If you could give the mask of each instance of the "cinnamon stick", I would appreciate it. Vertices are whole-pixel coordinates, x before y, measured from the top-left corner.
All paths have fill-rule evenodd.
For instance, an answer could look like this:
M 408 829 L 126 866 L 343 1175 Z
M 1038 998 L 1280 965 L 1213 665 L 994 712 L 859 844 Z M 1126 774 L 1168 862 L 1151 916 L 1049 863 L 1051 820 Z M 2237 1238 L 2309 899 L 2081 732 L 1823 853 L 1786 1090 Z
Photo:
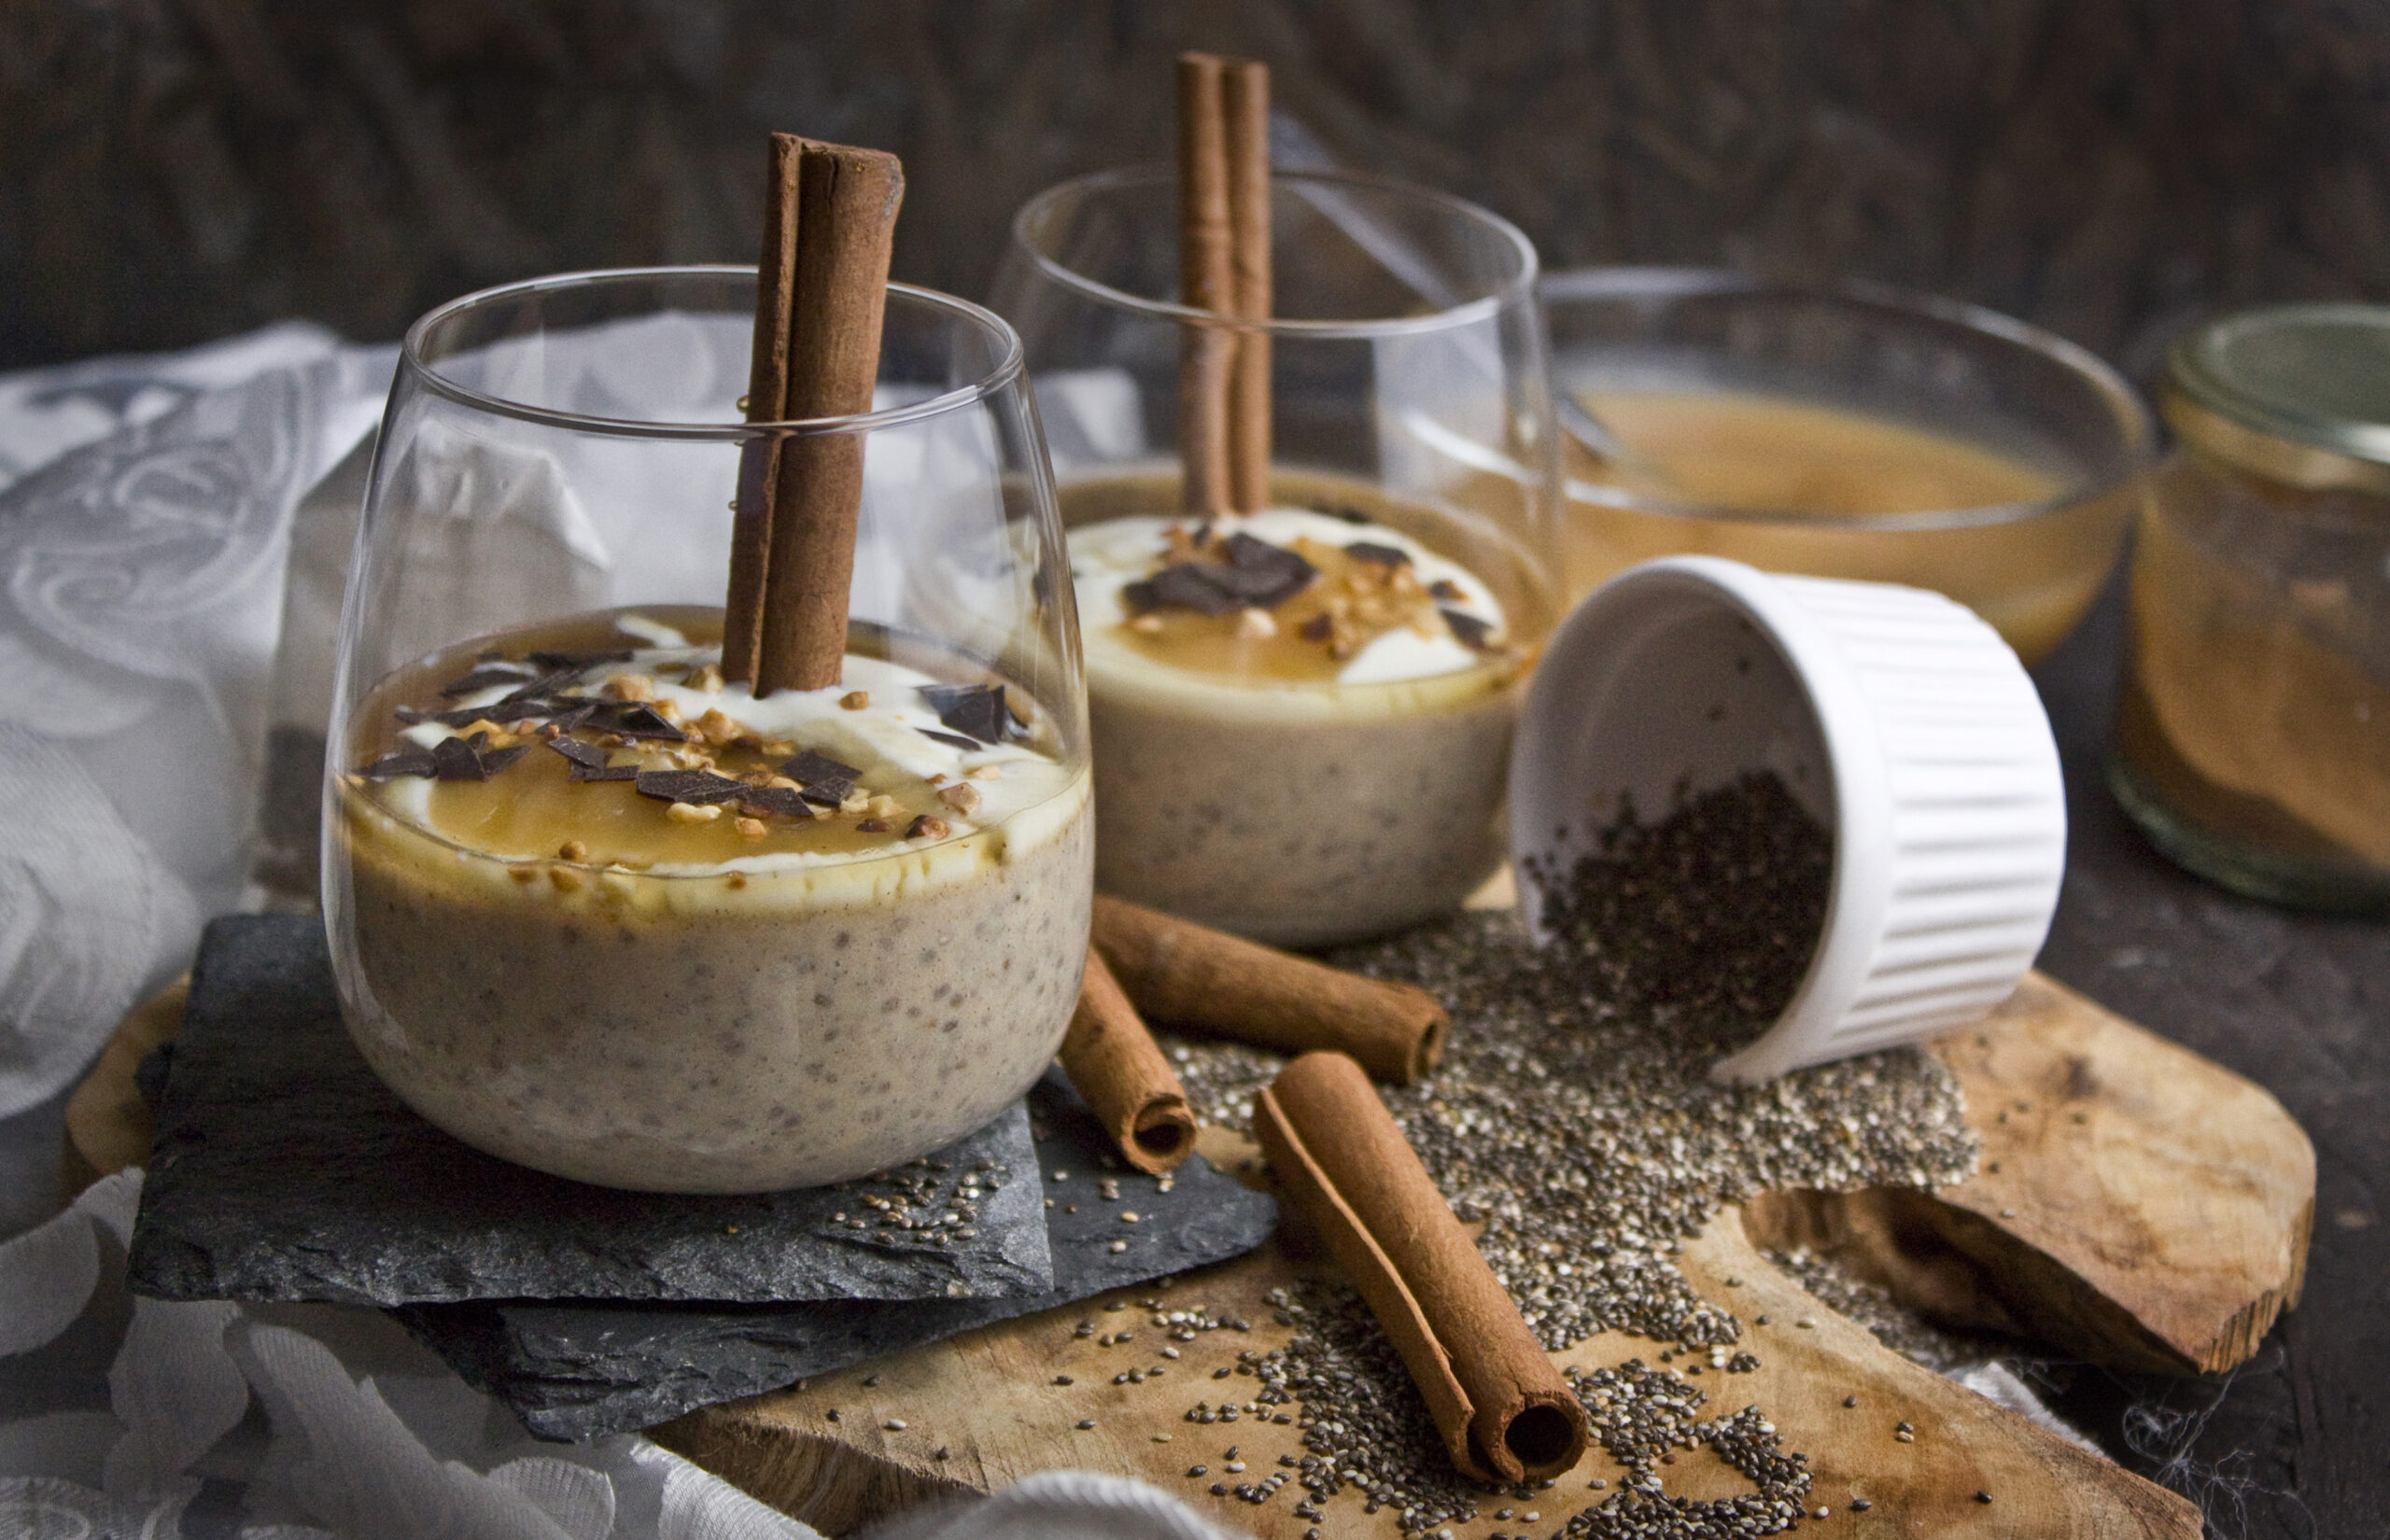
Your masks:
M 1324 1049 L 1348 1054 L 1380 1079 L 1406 1085 L 1428 1073 L 1441 1057 L 1450 1016 L 1433 997 L 1416 987 L 1365 978 L 1100 893 L 1093 907 L 1092 942 L 1140 1012 L 1149 1020 L 1227 1037 L 1292 1055 Z
M 1342 1054 L 1314 1053 L 1296 1058 L 1257 1099 L 1253 1127 L 1282 1189 L 1316 1228 L 1401 1355 L 1440 1429 L 1455 1467 L 1475 1480 L 1504 1484 L 1555 1477 L 1572 1467 L 1583 1454 L 1589 1431 L 1585 1410 L 1549 1360 L 1355 1061 Z
M 1243 320 L 1267 320 L 1273 305 L 1271 238 L 1268 66 L 1258 62 L 1237 61 L 1224 66 L 1222 82 L 1231 246 L 1232 312 Z M 1236 335 L 1230 384 L 1228 416 L 1230 499 L 1237 511 L 1253 512 L 1269 507 L 1272 444 L 1272 340 L 1265 331 L 1246 330 Z
M 1072 1082 L 1133 1167 L 1158 1176 L 1179 1166 L 1194 1149 L 1195 1125 L 1182 1085 L 1134 1008 L 1099 954 L 1090 948 L 1080 997 L 1058 1056 Z
M 798 218 L 798 173 L 807 142 L 791 135 L 774 133 L 768 146 L 763 238 L 752 350 L 750 387 L 742 406 L 746 422 L 769 423 L 786 420 L 790 326 L 796 259 Z M 752 681 L 758 663 L 776 481 L 782 439 L 766 436 L 750 441 L 743 449 L 734 516 L 730 575 L 725 609 L 722 673 L 728 681 Z
M 1182 302 L 1191 308 L 1233 315 L 1235 297 L 1225 95 L 1222 90 L 1223 60 L 1214 54 L 1188 52 L 1177 61 L 1179 226 Z M 1179 413 L 1183 507 L 1193 515 L 1227 512 L 1231 505 L 1229 405 L 1235 337 L 1222 328 L 1188 322 L 1182 336 Z
M 876 382 L 893 227 L 904 189 L 901 163 L 890 153 L 773 134 L 748 412 L 749 422 L 779 422 L 868 413 Z M 819 689 L 839 683 L 846 646 L 847 607 L 862 486 L 863 440 L 853 433 L 812 433 L 768 438 L 744 456 L 725 615 L 724 677 L 749 679 L 758 696 L 781 689 Z

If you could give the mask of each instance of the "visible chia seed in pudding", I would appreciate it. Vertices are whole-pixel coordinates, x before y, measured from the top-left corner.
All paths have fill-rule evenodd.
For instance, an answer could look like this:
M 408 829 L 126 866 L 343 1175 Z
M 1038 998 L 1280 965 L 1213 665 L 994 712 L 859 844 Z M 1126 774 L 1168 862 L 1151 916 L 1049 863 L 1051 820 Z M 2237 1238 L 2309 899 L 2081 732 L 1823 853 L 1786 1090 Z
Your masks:
M 1174 477 L 1121 474 L 1061 488 L 1084 637 L 1101 821 L 1097 878 L 1105 891 L 1280 945 L 1313 945 L 1378 934 L 1453 909 L 1499 865 L 1502 791 L 1521 688 L 1532 659 L 1489 574 L 1521 566 L 1507 550 L 1470 550 L 1476 569 L 1447 553 L 1464 542 L 1459 520 L 1342 478 L 1280 473 L 1273 490 L 1287 506 L 1206 521 L 1150 511 L 1175 504 Z
M 1076 998 L 1092 885 L 1090 777 L 1018 689 L 942 679 L 884 659 L 850 654 L 838 687 L 754 697 L 719 679 L 718 613 L 653 609 L 483 638 L 387 680 L 358 711 L 328 814 L 327 904 L 351 1034 L 376 1072 L 426 1118 L 479 1149 L 565 1177 L 642 1190 L 739 1193 L 838 1182 L 903 1163 L 980 1126 L 1025 1091 L 1053 1057 Z

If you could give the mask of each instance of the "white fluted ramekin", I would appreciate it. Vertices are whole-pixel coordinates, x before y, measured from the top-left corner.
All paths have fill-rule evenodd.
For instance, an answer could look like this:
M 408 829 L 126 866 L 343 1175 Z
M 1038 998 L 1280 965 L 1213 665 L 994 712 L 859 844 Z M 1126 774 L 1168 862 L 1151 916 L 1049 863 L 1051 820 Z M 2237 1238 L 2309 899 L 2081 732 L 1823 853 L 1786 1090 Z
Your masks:
M 1782 1015 L 1762 1037 L 1712 1067 L 1712 1078 L 1743 1084 L 1935 1033 L 1979 1017 L 2007 996 L 2039 952 L 2057 901 L 2066 848 L 2063 784 L 2048 721 L 2024 668 L 1996 632 L 1963 607 L 1935 593 L 1894 585 L 1770 575 L 1730 560 L 1689 555 L 1649 562 L 1622 573 L 1580 603 L 1553 638 L 1530 691 L 1511 773 L 1511 854 L 1528 919 L 1541 931 L 1535 870 L 1568 870 L 1615 819 L 1624 795 L 1647 820 L 1688 795 L 1770 768 L 1834 838 L 1832 886 L 1824 927 L 1806 974 Z

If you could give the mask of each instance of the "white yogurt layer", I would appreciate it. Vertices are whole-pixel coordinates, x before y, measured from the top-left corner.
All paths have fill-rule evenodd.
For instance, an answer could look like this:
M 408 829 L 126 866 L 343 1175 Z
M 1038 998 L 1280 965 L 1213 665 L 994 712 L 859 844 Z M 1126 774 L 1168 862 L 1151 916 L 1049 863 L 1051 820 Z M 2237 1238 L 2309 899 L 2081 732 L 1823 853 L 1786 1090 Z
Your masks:
M 616 622 L 618 631 L 650 644 L 634 650 L 630 658 L 599 664 L 583 671 L 578 684 L 594 697 L 613 676 L 637 675 L 652 680 L 652 705 L 667 705 L 683 728 L 716 710 L 762 740 L 789 742 L 858 768 L 860 789 L 887 791 L 905 779 L 966 781 L 979 792 L 979 805 L 969 817 L 941 808 L 951 841 L 995 828 L 1049 803 L 1073 785 L 1074 776 L 1053 759 L 1020 743 L 960 745 L 962 735 L 946 727 L 919 689 L 949 682 L 890 661 L 851 654 L 844 659 L 839 684 L 814 691 L 779 691 L 758 700 L 745 682 L 698 689 L 684 680 L 721 660 L 721 647 L 691 645 L 679 631 L 642 616 L 626 615 Z M 642 869 L 658 875 L 696 875 L 869 861 L 940 842 L 924 837 L 860 851 L 776 851 L 705 864 L 664 863 Z M 378 784 L 373 795 L 388 812 L 444 840 L 430 807 L 439 781 L 404 776 Z M 493 707 L 520 684 L 509 682 L 452 698 L 443 708 Z M 428 721 L 401 730 L 402 742 L 426 749 L 460 729 Z M 1010 832 L 1016 838 L 1042 838 L 1046 819 L 1029 819 Z M 857 690 L 867 693 L 868 705 L 849 709 L 840 699 Z M 969 773 L 993 766 L 993 779 Z M 1077 799 L 1056 812 L 1066 819 Z
M 1110 665 L 1138 672 L 1157 667 L 1116 636 L 1118 626 L 1132 615 L 1121 597 L 1122 589 L 1149 576 L 1168 547 L 1167 531 L 1188 524 L 1182 516 L 1131 515 L 1085 525 L 1069 531 L 1069 549 L 1090 669 Z M 1407 555 L 1422 585 L 1449 581 L 1463 595 L 1446 606 L 1487 623 L 1492 642 L 1504 640 L 1504 615 L 1491 590 L 1471 572 L 1396 529 L 1300 509 L 1272 509 L 1251 514 L 1223 514 L 1211 522 L 1218 536 L 1240 532 L 1281 547 L 1304 539 L 1339 548 L 1361 541 L 1399 549 Z M 1485 658 L 1441 629 L 1430 637 L 1400 625 L 1366 642 L 1334 677 L 1334 686 L 1398 683 L 1461 673 L 1483 666 Z M 1255 688 L 1300 689 L 1316 687 L 1274 680 L 1256 681 Z

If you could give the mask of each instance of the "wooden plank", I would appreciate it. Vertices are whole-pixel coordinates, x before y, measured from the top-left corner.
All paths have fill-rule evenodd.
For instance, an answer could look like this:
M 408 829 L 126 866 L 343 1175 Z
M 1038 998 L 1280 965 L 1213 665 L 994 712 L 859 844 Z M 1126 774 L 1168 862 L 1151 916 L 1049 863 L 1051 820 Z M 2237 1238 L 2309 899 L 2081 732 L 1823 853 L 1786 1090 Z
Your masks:
M 1967 1092 L 1969 1121 L 1983 1141 L 1983 1164 L 1975 1179 L 1937 1193 L 1774 1194 L 1750 1206 L 1750 1228 L 1773 1248 L 1808 1244 L 1939 1319 L 2040 1338 L 2102 1365 L 2170 1374 L 2215 1373 L 2242 1364 L 2302 1289 L 2315 1191 L 2315 1152 L 2299 1125 L 2264 1089 L 2034 973 L 1983 1028 L 1951 1034 L 1934 1046 Z
M 1139 1288 L 916 1350 L 810 1382 L 806 1388 L 703 1410 L 653 1431 L 654 1437 L 761 1498 L 834 1534 L 942 1493 L 999 1489 L 1038 1470 L 1070 1466 L 1139 1477 L 1180 1496 L 1224 1527 L 1269 1540 L 1299 1540 L 1314 1522 L 1293 1514 L 1297 1486 L 1258 1506 L 1209 1491 L 1275 1471 L 1280 1455 L 1301 1456 L 1300 1428 L 1245 1418 L 1232 1425 L 1185 1422 L 1188 1406 L 1228 1399 L 1238 1352 L 1279 1346 L 1291 1333 L 1272 1321 L 1262 1297 L 1316 1264 L 1276 1243 L 1244 1259 L 1187 1276 L 1164 1295 Z M 1729 1210 L 1687 1247 L 1680 1265 L 1698 1292 L 1730 1303 L 1749 1324 L 1746 1342 L 1761 1362 L 1749 1375 L 1704 1374 L 1711 1415 L 1757 1404 L 1815 1472 L 1809 1504 L 1833 1509 L 1837 1533 L 2194 1538 L 2200 1525 L 2190 1505 L 1883 1348 L 1865 1330 L 1833 1314 L 1764 1260 Z M 1602 1500 L 1625 1473 L 1596 1445 L 1577 1468 L 1530 1503 L 1493 1502 L 1456 1536 L 1518 1532 L 1522 1521 L 1492 1519 L 1497 1506 L 1537 1511 L 1533 1533 L 1551 1534 L 1568 1515 Z M 1115 1374 L 1162 1363 L 1140 1297 L 1249 1319 L 1253 1331 L 1202 1333 L 1159 1379 L 1118 1386 Z M 1717 1499 L 1749 1488 L 1722 1463 L 1703 1453 L 1661 1472 L 1669 1494 Z M 1368 1514 L 1357 1492 L 1331 1500 L 1317 1524 L 1324 1537 L 1393 1537 L 1393 1513 Z M 1552 1356 L 1586 1370 L 1656 1356 L 1653 1342 L 1612 1332 Z M 1073 1335 L 1080 1320 L 1133 1333 L 1125 1346 Z M 1208 1154 L 1240 1159 L 1244 1142 L 1207 1129 Z M 1248 1474 L 1225 1473 L 1231 1445 Z M 1893 1436 L 1903 1421 L 1916 1429 L 1913 1444 Z M 1869 1512 L 1848 1512 L 1854 1497 L 1872 1503 Z
M 1941 1318 L 2046 1336 L 2101 1362 L 2205 1366 L 2237 1361 L 2298 1294 L 2313 1201 L 2313 1153 L 2294 1122 L 2262 1090 L 2035 974 L 1999 1014 L 1935 1045 L 1964 1084 L 1987 1163 L 1975 1180 L 1936 1194 L 1769 1195 L 1748 1207 L 1762 1243 L 1819 1245 Z M 1300 1449 L 1298 1427 L 1242 1419 L 1235 1426 L 1186 1423 L 1185 1408 L 1239 1383 L 1235 1355 L 1286 1340 L 1263 1297 L 1310 1267 L 1296 1236 L 1154 1295 L 1146 1289 L 1005 1323 L 777 1393 L 697 1412 L 654 1431 L 658 1439 L 832 1533 L 941 1494 L 988 1490 L 1061 1465 L 1136 1476 L 1186 1497 L 1224 1523 L 1274 1540 L 1311 1527 L 1292 1514 L 1297 1487 L 1259 1507 L 1210 1493 L 1233 1442 L 1254 1479 Z M 1704 1379 L 1717 1412 L 1757 1404 L 1816 1471 L 1813 1506 L 1871 1501 L 1852 1533 L 2196 1535 L 2190 1505 L 1891 1352 L 1767 1265 L 1731 1210 L 1687 1249 L 1681 1265 L 1696 1288 L 1750 1323 L 1758 1370 Z M 1135 1297 L 1246 1319 L 1252 1330 L 1203 1333 L 1166 1362 Z M 141 1144 L 139 1128 L 96 1115 L 69 1121 L 69 1140 L 90 1169 L 105 1170 Z M 1622 1475 L 1597 1448 L 1539 1507 L 1539 1533 L 1600 1496 L 1587 1483 Z M 127 1051 L 108 1055 L 77 1102 L 137 1119 Z M 1668 1490 L 1695 1497 L 1725 1496 L 1741 1479 L 1706 1455 L 1667 1472 Z M 1608 1333 L 1554 1357 L 1588 1368 L 1656 1354 L 1654 1343 Z M 1369 1515 L 1350 1493 L 1328 1505 L 1323 1535 L 1394 1535 L 1392 1514 Z M 1206 1129 L 1204 1152 L 1231 1169 L 1252 1158 L 1241 1135 Z M 1132 1337 L 1107 1347 L 1073 1333 L 1081 1319 Z M 1160 1366 L 1163 1374 L 1116 1386 L 1114 1374 Z M 1890 1437 L 1902 1420 L 1919 1430 L 1912 1445 Z M 154 1040 L 155 1012 L 127 1029 Z M 1455 1533 L 1491 1533 L 1490 1518 Z

